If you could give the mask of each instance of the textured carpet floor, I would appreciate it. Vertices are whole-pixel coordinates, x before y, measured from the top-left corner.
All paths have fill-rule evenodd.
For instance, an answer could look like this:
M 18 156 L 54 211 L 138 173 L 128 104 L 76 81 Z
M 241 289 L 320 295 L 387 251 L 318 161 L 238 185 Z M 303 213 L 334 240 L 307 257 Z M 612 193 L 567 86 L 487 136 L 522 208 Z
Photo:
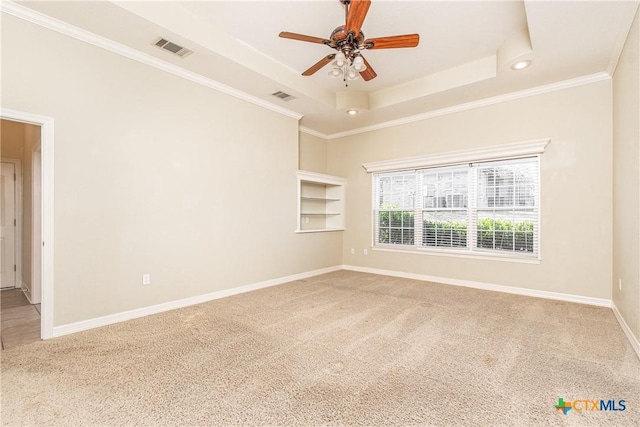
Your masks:
M 638 425 L 640 418 L 640 363 L 609 309 L 353 272 L 341 271 L 17 348 L 2 352 L 1 405 L 3 425 L 79 426 L 84 425 L 482 425 Z M 626 411 L 560 412 L 553 407 L 561 396 L 565 400 L 626 399 Z

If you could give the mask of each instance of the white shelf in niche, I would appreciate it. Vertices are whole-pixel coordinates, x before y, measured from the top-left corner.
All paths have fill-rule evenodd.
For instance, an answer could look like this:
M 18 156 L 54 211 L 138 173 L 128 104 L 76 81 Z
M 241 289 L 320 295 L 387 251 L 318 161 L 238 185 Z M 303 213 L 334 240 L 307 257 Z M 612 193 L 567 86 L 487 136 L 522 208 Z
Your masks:
M 297 208 L 297 233 L 327 232 L 344 230 L 344 190 L 346 179 L 339 177 L 305 171 L 297 171 L 298 191 Z

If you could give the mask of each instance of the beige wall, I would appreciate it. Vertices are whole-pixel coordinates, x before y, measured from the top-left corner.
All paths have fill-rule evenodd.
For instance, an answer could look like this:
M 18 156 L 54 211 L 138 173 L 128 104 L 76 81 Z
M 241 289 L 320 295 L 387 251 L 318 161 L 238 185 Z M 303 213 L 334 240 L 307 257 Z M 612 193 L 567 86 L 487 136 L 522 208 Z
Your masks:
M 2 25 L 2 107 L 50 117 L 55 120 L 54 325 L 59 325 L 341 264 L 341 243 L 328 233 L 296 234 L 296 170 L 298 166 L 298 121 L 4 14 Z M 151 273 L 152 285 L 141 286 L 142 273 Z
M 347 177 L 346 227 L 343 251 L 344 264 L 533 289 L 607 299 L 611 298 L 612 193 L 611 102 L 611 82 L 604 81 L 417 122 L 330 141 L 328 147 L 328 173 Z M 361 163 L 495 145 L 549 137 L 551 141 L 542 157 L 541 170 L 541 248 L 542 260 L 539 265 L 370 250 L 366 257 L 362 250 L 371 246 L 371 180 Z M 355 248 L 355 255 L 350 255 L 350 248 Z
M 640 29 L 637 15 L 617 67 L 613 81 L 613 249 L 613 267 L 612 290 L 613 301 L 637 339 L 640 339 L 640 123 L 640 66 L 638 58 L 639 54 Z M 618 286 L 618 279 L 622 279 L 622 291 Z
M 299 138 L 299 169 L 307 171 L 326 174 L 327 172 L 327 142 L 325 139 L 310 135 L 300 131 Z

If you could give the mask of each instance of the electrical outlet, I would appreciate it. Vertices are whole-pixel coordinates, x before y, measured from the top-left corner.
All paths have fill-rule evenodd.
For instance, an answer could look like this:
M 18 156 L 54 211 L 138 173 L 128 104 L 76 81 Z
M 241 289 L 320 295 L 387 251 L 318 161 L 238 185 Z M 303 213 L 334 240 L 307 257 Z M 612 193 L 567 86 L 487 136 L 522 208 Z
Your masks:
M 620 292 L 622 289 L 622 280 L 620 277 L 618 280 L 618 286 Z
M 149 285 L 151 282 L 151 275 L 149 274 L 143 274 L 142 279 L 142 284 L 145 285 Z
M 355 254 L 355 249 L 353 248 L 351 248 L 350 252 L 351 254 Z
M 364 255 L 368 255 L 368 249 L 364 249 L 363 251 Z

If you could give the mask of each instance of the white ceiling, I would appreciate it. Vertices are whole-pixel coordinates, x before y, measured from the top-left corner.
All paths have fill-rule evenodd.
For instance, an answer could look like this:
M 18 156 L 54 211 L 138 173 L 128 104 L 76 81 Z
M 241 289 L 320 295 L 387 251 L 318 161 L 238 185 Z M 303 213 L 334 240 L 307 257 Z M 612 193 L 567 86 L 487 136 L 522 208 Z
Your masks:
M 88 2 L 70 1 L 18 2 L 25 6 L 215 80 L 303 115 L 300 125 L 326 135 L 330 135 L 491 97 L 602 72 L 612 72 L 637 9 L 637 1 L 553 1 L 531 0 L 495 1 L 429 1 L 373 0 L 362 28 L 367 38 L 413 33 L 421 34 L 418 48 L 370 50 L 363 53 L 379 76 L 368 82 L 356 80 L 346 89 L 342 80 L 328 77 L 329 65 L 309 78 L 300 74 L 333 50 L 327 46 L 279 38 L 278 33 L 283 30 L 327 39 L 335 27 L 344 24 L 344 8 L 338 0 L 236 1 L 160 1 Z M 337 96 L 349 97 L 355 93 L 369 102 L 354 118 L 337 108 Z M 185 58 L 176 57 L 151 45 L 161 36 L 195 51 Z M 512 71 L 508 65 L 520 58 L 531 59 L 532 66 L 522 71 Z M 297 98 L 286 102 L 270 96 L 277 89 Z

